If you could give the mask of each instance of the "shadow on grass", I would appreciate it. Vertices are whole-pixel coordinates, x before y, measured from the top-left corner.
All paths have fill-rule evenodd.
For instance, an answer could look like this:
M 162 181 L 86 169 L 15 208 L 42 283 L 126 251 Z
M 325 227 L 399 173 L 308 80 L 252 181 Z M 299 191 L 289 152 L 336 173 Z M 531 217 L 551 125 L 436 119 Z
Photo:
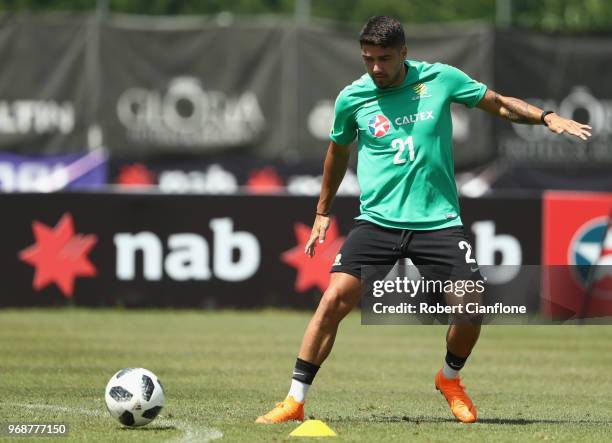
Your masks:
M 137 432 L 146 431 L 158 431 L 175 430 L 178 428 L 172 425 L 158 425 L 156 426 L 151 426 L 129 427 L 121 427 L 122 432 L 123 431 L 139 431 Z
M 457 423 L 457 420 L 449 417 L 420 417 L 398 416 L 371 416 L 366 418 L 350 417 L 327 417 L 328 422 L 381 423 L 398 423 L 402 422 L 418 424 L 423 423 Z M 565 419 L 534 419 L 512 418 L 488 418 L 478 418 L 477 423 L 484 424 L 512 425 L 521 426 L 535 424 L 574 424 L 597 425 L 612 425 L 612 420 Z

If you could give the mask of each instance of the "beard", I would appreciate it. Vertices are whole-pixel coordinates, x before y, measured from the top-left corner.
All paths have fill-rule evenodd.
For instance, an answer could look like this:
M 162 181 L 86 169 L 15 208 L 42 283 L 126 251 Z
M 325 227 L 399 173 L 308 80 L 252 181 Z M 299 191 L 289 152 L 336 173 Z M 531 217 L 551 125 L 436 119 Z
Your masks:
M 403 66 L 391 77 L 389 76 L 381 78 L 376 78 L 375 76 L 371 75 L 372 78 L 377 87 L 381 89 L 397 86 L 396 82 L 397 83 L 401 76 Z

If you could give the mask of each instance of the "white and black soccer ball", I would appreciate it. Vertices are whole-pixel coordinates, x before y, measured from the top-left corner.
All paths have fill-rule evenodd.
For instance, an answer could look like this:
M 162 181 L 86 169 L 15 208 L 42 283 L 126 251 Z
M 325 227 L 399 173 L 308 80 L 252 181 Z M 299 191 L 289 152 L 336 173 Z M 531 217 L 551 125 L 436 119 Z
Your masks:
M 105 392 L 105 402 L 110 415 L 124 425 L 129 426 L 141 426 L 150 423 L 159 413 L 163 408 L 165 399 L 163 387 L 155 374 L 145 368 L 124 368 L 114 374 L 107 384 Z

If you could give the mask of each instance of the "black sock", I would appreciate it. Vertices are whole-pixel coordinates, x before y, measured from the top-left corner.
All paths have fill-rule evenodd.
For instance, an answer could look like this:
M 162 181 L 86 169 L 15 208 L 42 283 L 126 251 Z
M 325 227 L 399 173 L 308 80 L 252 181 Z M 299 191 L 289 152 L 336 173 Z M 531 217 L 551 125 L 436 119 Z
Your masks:
M 314 364 L 301 359 L 297 358 L 293 374 L 291 378 L 306 384 L 311 385 L 313 381 L 316 374 L 320 367 Z
M 445 360 L 449 367 L 453 369 L 458 371 L 458 370 L 462 369 L 468 357 L 463 358 L 459 357 L 447 350 Z

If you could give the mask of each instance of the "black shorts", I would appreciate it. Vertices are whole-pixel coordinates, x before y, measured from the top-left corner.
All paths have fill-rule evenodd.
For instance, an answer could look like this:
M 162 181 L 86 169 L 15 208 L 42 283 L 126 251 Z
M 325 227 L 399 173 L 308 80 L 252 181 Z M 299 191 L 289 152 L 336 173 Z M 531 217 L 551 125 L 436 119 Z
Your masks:
M 335 259 L 330 272 L 341 272 L 362 278 L 362 266 L 375 266 L 377 274 L 389 272 L 399 259 L 409 258 L 425 278 L 473 280 L 479 280 L 481 277 L 471 244 L 462 226 L 458 226 L 434 230 L 406 230 L 386 228 L 364 220 L 357 220 Z

